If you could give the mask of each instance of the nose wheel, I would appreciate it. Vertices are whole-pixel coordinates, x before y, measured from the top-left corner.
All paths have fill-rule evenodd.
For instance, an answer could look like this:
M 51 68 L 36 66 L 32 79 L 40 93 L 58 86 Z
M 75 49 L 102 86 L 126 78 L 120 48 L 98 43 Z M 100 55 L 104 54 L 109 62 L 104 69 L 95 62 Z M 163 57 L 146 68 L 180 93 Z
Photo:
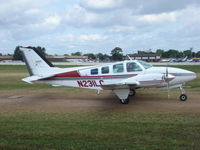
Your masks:
M 180 93 L 181 91 L 180 97 L 179 97 L 181 101 L 186 101 L 187 99 L 187 95 L 185 94 L 185 90 L 181 87 L 183 86 L 178 87 L 180 88 Z
M 179 98 L 180 98 L 181 101 L 186 101 L 187 99 L 187 95 L 185 94 L 181 94 Z

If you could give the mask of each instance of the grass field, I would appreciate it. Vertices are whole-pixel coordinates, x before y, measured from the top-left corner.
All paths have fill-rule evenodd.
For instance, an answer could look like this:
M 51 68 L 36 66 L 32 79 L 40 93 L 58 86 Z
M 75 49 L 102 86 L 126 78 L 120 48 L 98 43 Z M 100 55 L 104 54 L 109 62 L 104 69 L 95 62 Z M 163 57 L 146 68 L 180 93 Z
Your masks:
M 121 149 L 153 150 L 157 149 L 168 150 L 178 149 L 183 150 L 199 149 L 200 145 L 200 113 L 172 112 L 146 112 L 128 111 L 131 109 L 137 109 L 137 106 L 131 105 L 132 106 L 116 105 L 122 111 L 117 111 L 114 109 L 98 109 L 73 111 L 60 111 L 55 110 L 47 111 L 41 107 L 41 110 L 35 110 L 31 109 L 32 105 L 37 105 L 33 103 L 28 107 L 17 109 L 13 109 L 13 103 L 7 108 L 6 109 L 2 103 L 0 106 L 0 150 L 19 149 L 17 150 L 46 149 L 108 149 L 112 149 L 116 150 Z M 82 94 L 80 97 L 85 97 L 88 92 L 92 98 L 92 93 L 87 90 L 78 89 L 63 87 L 52 87 L 48 85 L 35 84 L 31 85 L 25 83 L 21 81 L 21 78 L 28 76 L 25 66 L 6 66 L 0 65 L 0 101 L 11 95 L 32 94 L 45 93 L 54 95 L 57 94 L 61 97 L 65 97 L 65 92 L 72 93 L 75 97 L 77 93 Z M 198 74 L 198 78 L 186 84 L 193 87 L 188 90 L 197 94 L 200 90 L 200 66 L 172 66 L 190 70 L 195 72 Z M 139 94 L 145 94 L 145 92 L 139 92 Z M 153 95 L 157 95 L 155 91 Z M 125 110 L 124 112 L 125 108 L 130 108 Z

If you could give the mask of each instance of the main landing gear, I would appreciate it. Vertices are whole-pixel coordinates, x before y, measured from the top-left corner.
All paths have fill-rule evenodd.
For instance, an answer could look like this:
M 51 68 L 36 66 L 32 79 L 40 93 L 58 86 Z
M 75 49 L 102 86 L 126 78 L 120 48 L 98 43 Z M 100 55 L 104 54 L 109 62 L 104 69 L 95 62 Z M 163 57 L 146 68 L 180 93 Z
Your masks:
M 185 91 L 182 87 L 181 85 L 179 88 L 181 93 L 179 98 L 180 98 L 181 101 L 186 101 L 187 99 L 187 94 L 186 96 Z
M 134 96 L 136 93 L 135 89 L 130 89 L 128 97 L 125 99 L 120 99 L 120 102 L 123 104 L 128 104 L 130 99 L 129 98 L 130 96 Z
M 130 89 L 129 97 L 130 96 L 135 96 L 136 92 L 135 89 Z

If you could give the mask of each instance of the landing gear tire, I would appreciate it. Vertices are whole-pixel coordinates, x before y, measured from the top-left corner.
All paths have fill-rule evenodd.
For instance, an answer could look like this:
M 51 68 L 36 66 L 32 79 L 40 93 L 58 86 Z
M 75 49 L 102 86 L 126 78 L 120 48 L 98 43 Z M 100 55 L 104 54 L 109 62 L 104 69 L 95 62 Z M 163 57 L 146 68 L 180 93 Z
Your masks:
M 181 94 L 180 97 L 181 102 L 182 101 L 186 101 L 187 99 L 187 95 L 185 94 Z
M 129 98 L 125 99 L 120 99 L 121 104 L 128 104 L 129 102 Z
M 135 96 L 136 92 L 135 89 L 130 89 L 129 97 L 130 96 Z

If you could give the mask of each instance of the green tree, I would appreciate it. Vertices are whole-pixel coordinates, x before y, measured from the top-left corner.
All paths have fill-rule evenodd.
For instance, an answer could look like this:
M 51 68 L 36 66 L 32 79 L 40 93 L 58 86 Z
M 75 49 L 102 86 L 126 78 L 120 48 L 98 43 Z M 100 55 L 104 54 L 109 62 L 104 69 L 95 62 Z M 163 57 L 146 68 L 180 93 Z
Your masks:
M 96 56 L 92 53 L 87 53 L 89 54 L 84 54 L 84 56 L 88 56 L 89 59 L 96 59 Z
M 196 53 L 194 52 L 192 52 L 192 58 L 195 58 L 196 57 Z
M 44 47 L 38 46 L 35 48 L 43 54 L 43 55 L 47 55 L 46 50 Z
M 96 54 L 96 57 L 99 58 L 100 61 L 104 60 L 104 54 L 100 53 Z
M 161 54 L 162 55 L 165 51 L 161 49 L 157 49 L 156 52 L 156 54 Z
M 119 47 L 115 47 L 111 52 L 111 59 L 114 61 L 119 61 L 123 60 L 123 52 L 121 48 Z
M 171 49 L 169 50 L 164 52 L 162 56 L 165 58 L 180 58 L 181 55 L 178 50 Z
M 197 56 L 199 59 L 200 55 L 200 51 L 199 50 L 196 54 L 196 58 Z
M 2 56 L 2 53 L 0 53 L 0 56 Z
M 184 56 L 188 56 L 186 57 L 190 58 L 192 57 L 192 50 L 187 50 L 183 51 Z
M 82 53 L 80 52 L 74 52 L 76 53 L 71 53 L 71 56 L 82 56 Z
M 20 46 L 17 46 L 14 51 L 13 59 L 16 60 L 22 60 L 23 62 L 23 57 L 21 51 L 20 50 Z
M 109 61 L 110 60 L 110 56 L 106 54 L 99 53 L 95 55 L 97 56 L 95 57 L 99 58 L 99 61 Z
M 141 54 L 147 54 L 147 52 L 146 51 L 142 51 L 140 50 L 136 53 Z
M 178 51 L 177 56 L 177 58 L 183 58 L 184 56 L 183 52 L 182 51 Z

